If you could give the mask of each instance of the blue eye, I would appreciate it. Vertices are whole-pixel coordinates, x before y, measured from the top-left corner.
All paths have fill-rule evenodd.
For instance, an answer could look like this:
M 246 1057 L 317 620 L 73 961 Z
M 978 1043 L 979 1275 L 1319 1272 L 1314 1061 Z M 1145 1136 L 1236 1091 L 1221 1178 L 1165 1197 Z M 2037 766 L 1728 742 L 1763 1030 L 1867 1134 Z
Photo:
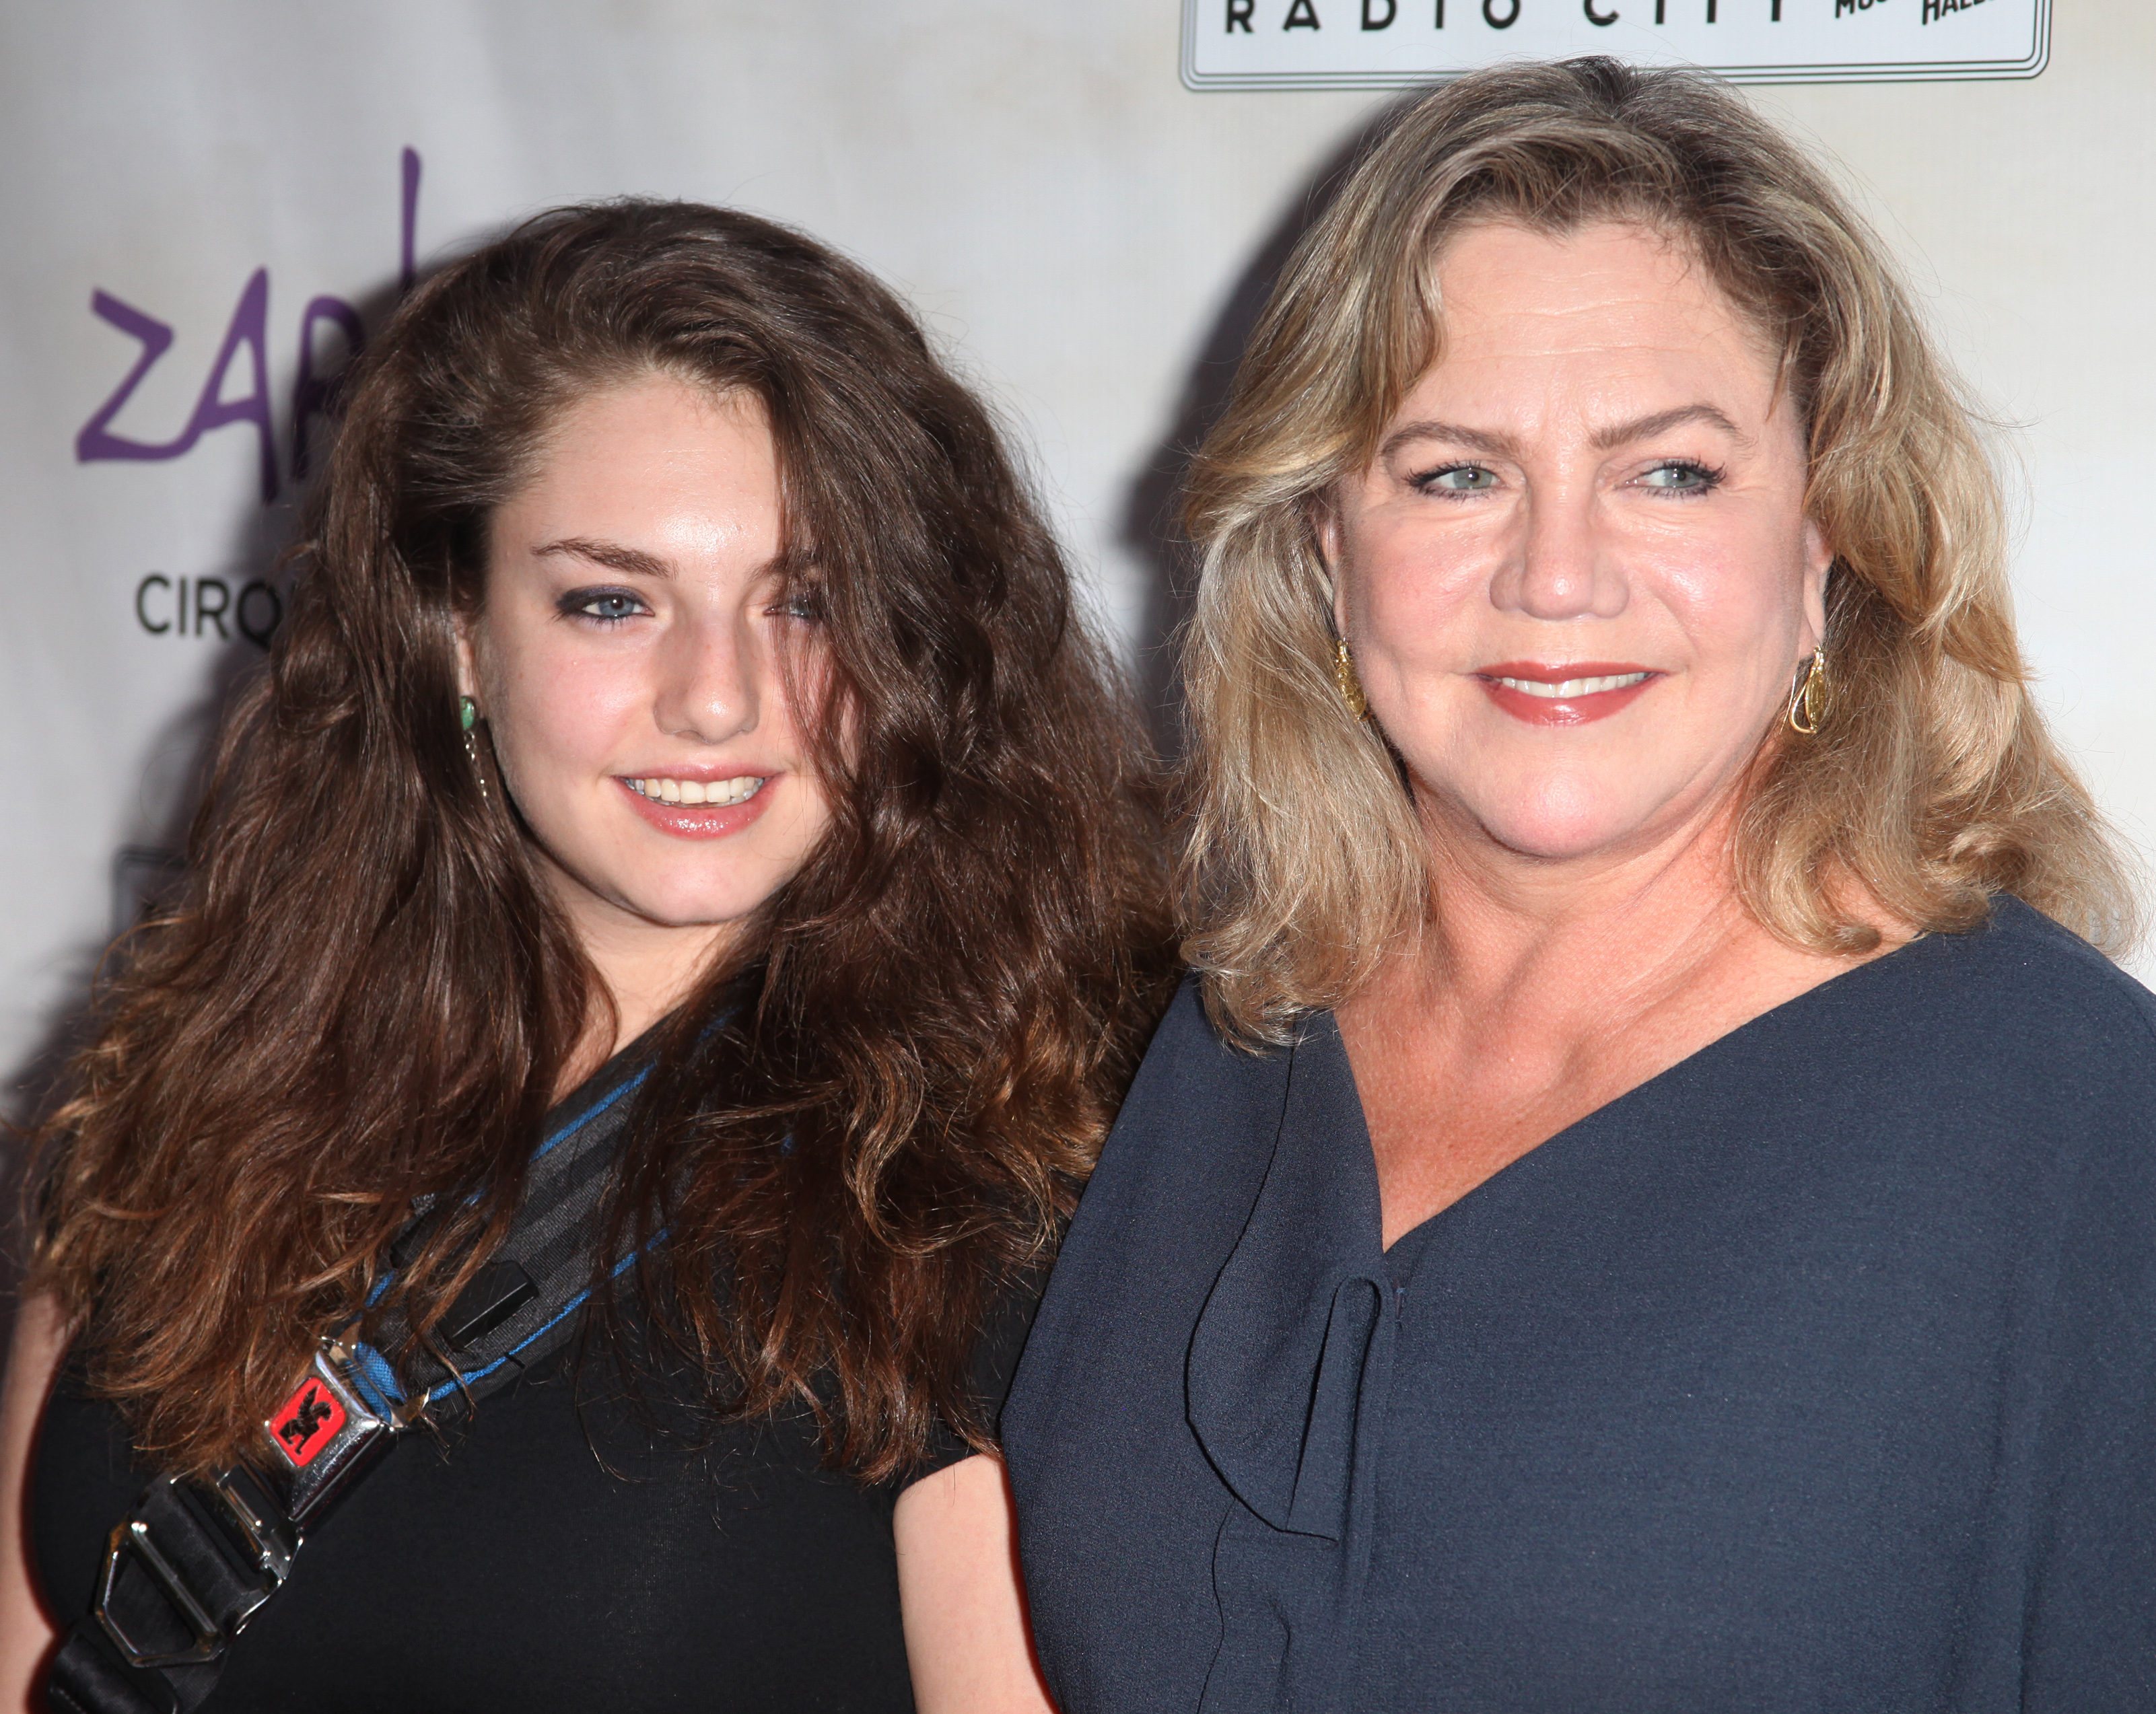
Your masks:
M 1485 467 L 1471 464 L 1445 466 L 1414 479 L 1414 485 L 1424 490 L 1448 493 L 1472 493 L 1486 491 L 1497 485 L 1496 474 Z
M 772 615 L 805 621 L 819 621 L 825 616 L 821 591 L 813 586 L 801 586 L 792 591 L 783 601 L 767 610 Z
M 1722 472 L 1690 460 L 1671 460 L 1652 468 L 1638 479 L 1642 485 L 1667 492 L 1702 493 L 1711 490 L 1722 480 Z
M 649 610 L 644 603 L 632 592 L 618 589 L 581 589 L 567 593 L 558 600 L 557 609 L 564 615 L 593 619 L 603 624 L 617 624 Z

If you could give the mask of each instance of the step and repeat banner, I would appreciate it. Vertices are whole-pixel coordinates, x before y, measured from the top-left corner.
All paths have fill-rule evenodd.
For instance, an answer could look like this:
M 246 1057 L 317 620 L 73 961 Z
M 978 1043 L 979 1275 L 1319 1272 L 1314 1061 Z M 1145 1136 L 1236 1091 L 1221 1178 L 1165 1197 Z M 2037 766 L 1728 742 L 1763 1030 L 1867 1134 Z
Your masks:
M 2143 115 L 2156 69 L 2156 23 L 2134 0 L 2089 0 L 2053 19 L 2046 0 L 954 0 L 873 8 L 852 0 L 376 0 L 367 7 L 287 6 L 256 0 L 80 0 L 8 8 L 0 24 L 0 1076 L 18 1114 L 54 1060 L 110 935 L 170 874 L 208 733 L 233 682 L 256 668 L 284 611 L 277 557 L 329 430 L 329 382 L 417 273 L 524 214 L 556 203 L 629 192 L 732 203 L 807 227 L 893 280 L 1013 426 L 1111 625 L 1152 695 L 1164 690 L 1158 646 L 1182 609 L 1162 526 L 1182 449 L 1213 410 L 1267 279 L 1327 177 L 1402 88 L 1494 59 L 1594 51 L 1719 67 L 1831 154 L 1906 259 L 1953 351 L 1993 410 L 2021 498 L 2020 602 L 2045 698 L 2112 812 L 2145 843 L 2156 826 L 2151 572 L 2151 184 L 2156 157 Z
M 1185 0 L 1184 80 L 1192 89 L 1403 88 L 1492 59 L 1606 54 L 1635 63 L 1704 66 L 1738 82 L 1783 84 L 2029 78 L 2045 69 L 2048 48 L 2050 0 Z

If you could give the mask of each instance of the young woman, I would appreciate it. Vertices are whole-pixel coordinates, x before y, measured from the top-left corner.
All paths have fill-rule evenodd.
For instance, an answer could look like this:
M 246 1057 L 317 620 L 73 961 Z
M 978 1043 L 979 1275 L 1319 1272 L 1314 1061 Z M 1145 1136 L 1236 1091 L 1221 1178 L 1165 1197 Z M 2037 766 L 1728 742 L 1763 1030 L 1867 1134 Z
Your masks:
M 23 1707 L 60 1636 L 54 1707 L 250 1709 L 1038 1708 L 993 1424 L 1041 1265 L 1137 1056 L 1165 962 L 1147 785 L 1127 711 L 1074 610 L 1065 567 L 986 418 L 876 281 L 796 233 L 696 205 L 626 203 L 552 212 L 444 271 L 411 299 L 366 358 L 304 545 L 289 624 L 223 736 L 181 908 L 143 931 L 46 1136 L 35 1256 L 9 1373 L 0 1452 L 0 1707 Z

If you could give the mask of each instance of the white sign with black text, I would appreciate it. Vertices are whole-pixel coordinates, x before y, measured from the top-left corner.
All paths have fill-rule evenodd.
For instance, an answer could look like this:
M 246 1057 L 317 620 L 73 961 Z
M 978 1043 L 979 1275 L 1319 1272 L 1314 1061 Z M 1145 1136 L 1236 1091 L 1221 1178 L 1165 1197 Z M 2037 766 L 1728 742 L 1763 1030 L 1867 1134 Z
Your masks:
M 1190 89 L 1385 88 L 1423 84 L 1500 61 L 1600 54 L 1640 64 L 1691 64 L 1748 83 L 1856 82 L 2028 78 L 2042 71 L 2049 54 L 2050 0 L 1184 0 L 1183 78 Z

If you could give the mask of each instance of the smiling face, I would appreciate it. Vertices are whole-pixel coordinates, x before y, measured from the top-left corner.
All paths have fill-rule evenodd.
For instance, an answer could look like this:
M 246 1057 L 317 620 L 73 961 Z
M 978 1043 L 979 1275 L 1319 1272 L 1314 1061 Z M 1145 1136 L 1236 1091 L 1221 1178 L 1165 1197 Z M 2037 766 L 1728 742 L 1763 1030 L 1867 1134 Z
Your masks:
M 747 393 L 718 397 L 674 378 L 654 376 L 584 397 L 554 425 L 524 486 L 492 516 L 483 605 L 463 634 L 463 685 L 485 716 L 506 787 L 532 833 L 558 899 L 590 952 L 661 939 L 696 957 L 759 907 L 801 868 L 829 822 L 828 806 L 781 675 L 782 656 L 793 650 L 796 679 L 812 698 L 821 677 L 819 627 L 810 611 L 789 601 L 778 567 L 784 521 L 776 451 L 761 405 Z
M 1804 515 L 1806 449 L 1772 353 L 1681 245 L 1633 226 L 1598 223 L 1559 238 L 1496 223 L 1466 228 L 1439 258 L 1445 330 L 1442 356 L 1401 403 L 1368 469 L 1337 485 L 1319 530 L 1336 580 L 1336 620 L 1352 648 L 1373 716 L 1404 758 L 1419 810 L 1435 834 L 1546 860 L 1645 850 L 1728 801 L 1821 634 L 1828 546 Z

